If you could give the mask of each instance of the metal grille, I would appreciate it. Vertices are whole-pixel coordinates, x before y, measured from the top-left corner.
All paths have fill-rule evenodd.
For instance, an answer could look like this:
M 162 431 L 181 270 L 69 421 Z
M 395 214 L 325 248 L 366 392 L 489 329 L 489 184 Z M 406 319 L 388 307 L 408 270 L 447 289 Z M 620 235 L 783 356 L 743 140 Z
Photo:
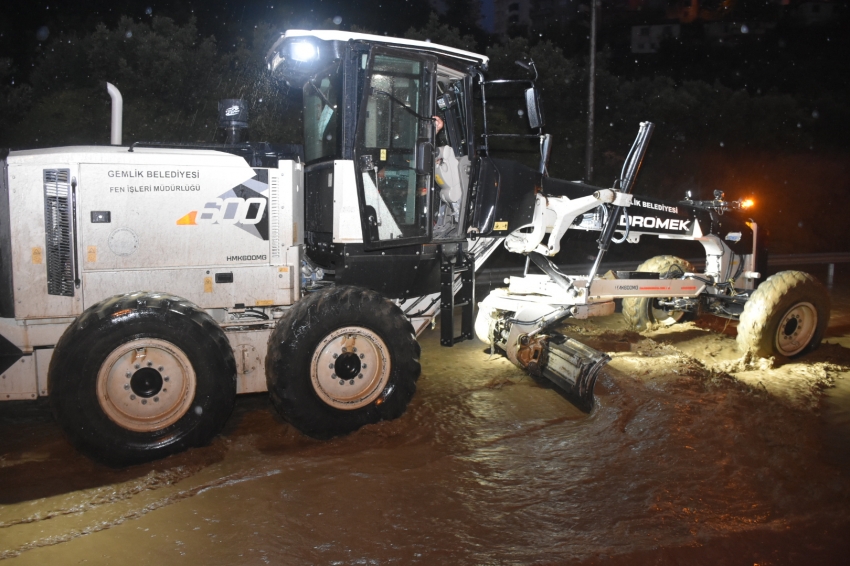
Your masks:
M 45 169 L 43 173 L 45 199 L 44 199 L 47 279 L 48 295 L 74 296 L 73 244 L 72 239 L 72 205 L 69 169 Z
M 333 217 L 334 195 L 333 179 L 334 163 L 330 162 L 316 165 L 306 171 L 305 218 L 305 231 L 333 233 Z
M 8 183 L 8 167 L 5 159 L 0 159 L 0 318 L 14 318 L 14 297 L 12 271 L 11 223 L 10 204 L 10 193 Z
M 279 194 L 279 181 L 278 172 L 274 171 L 269 173 L 269 204 L 268 208 L 269 220 L 269 236 L 271 248 L 270 255 L 273 264 L 278 264 L 281 256 L 280 241 L 280 217 Z

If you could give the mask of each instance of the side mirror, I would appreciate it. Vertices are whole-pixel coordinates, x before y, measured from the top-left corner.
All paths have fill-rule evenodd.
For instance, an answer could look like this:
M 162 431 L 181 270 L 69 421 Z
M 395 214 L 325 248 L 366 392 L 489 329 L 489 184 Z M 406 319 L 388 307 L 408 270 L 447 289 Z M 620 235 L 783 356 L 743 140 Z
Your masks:
M 545 124 L 539 91 L 534 86 L 525 90 L 526 112 L 529 122 L 530 128 L 535 129 L 542 128 Z
M 433 174 L 434 168 L 434 145 L 429 141 L 421 141 L 417 144 L 416 159 L 416 164 L 415 169 L 417 174 L 424 175 L 428 175 Z

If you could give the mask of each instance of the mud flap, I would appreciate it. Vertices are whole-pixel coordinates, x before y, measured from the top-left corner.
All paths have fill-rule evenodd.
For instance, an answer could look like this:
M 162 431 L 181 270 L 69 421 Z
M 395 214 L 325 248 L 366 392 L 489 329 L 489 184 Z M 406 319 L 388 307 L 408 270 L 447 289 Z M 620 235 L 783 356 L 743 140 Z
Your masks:
M 548 342 L 548 349 L 539 370 L 539 375 L 548 379 L 560 388 L 571 402 L 584 412 L 590 412 L 594 405 L 594 397 L 593 393 L 598 374 L 602 367 L 611 360 L 609 355 L 599 351 L 571 338 L 557 335 L 551 337 Z

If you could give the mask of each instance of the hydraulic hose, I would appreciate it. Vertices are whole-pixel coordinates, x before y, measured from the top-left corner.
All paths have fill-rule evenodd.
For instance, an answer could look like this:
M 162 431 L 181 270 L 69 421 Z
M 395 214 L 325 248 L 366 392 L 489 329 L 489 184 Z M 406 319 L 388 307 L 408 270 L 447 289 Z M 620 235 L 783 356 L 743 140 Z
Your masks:
M 624 164 L 619 181 L 620 190 L 626 194 L 631 193 L 638 173 L 642 164 L 654 127 L 651 122 L 642 122 L 635 140 Z M 609 247 L 618 221 L 625 207 L 614 206 L 603 229 L 600 237 L 597 241 L 599 251 L 588 278 L 586 287 L 589 288 L 597 272 L 602 259 Z

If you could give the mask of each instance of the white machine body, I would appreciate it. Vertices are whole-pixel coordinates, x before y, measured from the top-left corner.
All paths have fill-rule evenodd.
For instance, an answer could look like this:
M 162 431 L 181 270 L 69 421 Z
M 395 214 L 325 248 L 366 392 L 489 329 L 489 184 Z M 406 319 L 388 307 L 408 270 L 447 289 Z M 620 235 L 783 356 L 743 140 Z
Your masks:
M 251 168 L 242 157 L 216 151 L 97 146 L 11 152 L 5 162 L 10 223 L 14 317 L 0 318 L 0 334 L 25 354 L 0 378 L 0 399 L 27 399 L 47 394 L 46 377 L 52 349 L 69 323 L 87 308 L 112 295 L 136 291 L 166 292 L 182 297 L 207 310 L 227 332 L 237 360 L 239 392 L 265 391 L 265 345 L 274 317 L 300 298 L 300 274 L 303 220 L 303 165 L 293 161 L 280 161 L 278 168 Z M 63 248 L 72 262 L 56 266 L 52 253 Z M 240 317 L 246 309 L 266 314 L 266 319 Z

